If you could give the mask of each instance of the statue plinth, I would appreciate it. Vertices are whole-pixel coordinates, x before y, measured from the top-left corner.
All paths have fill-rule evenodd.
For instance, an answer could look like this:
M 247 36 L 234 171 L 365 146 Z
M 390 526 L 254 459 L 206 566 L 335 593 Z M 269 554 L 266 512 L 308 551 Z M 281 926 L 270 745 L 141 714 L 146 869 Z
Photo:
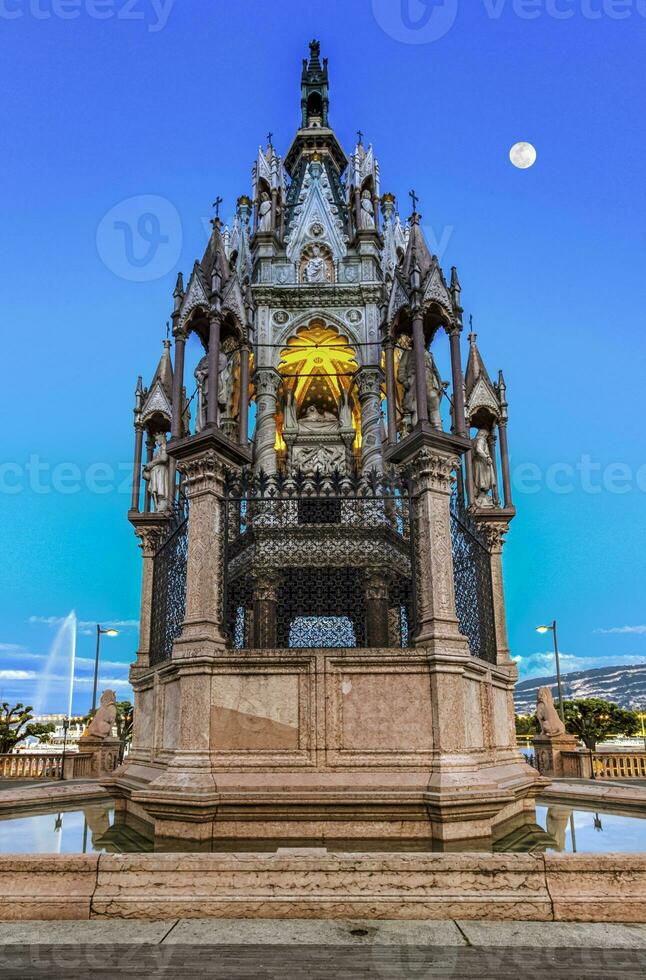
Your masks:
M 562 753 L 569 753 L 578 751 L 578 740 L 575 736 L 561 734 L 553 736 L 542 735 L 534 737 L 533 742 L 537 767 L 541 775 L 550 778 L 562 778 L 569 774 L 565 771 Z
M 109 736 L 105 738 L 94 736 L 85 732 L 79 740 L 79 753 L 92 755 L 91 774 L 92 778 L 101 778 L 112 774 L 119 764 L 121 745 L 120 739 Z

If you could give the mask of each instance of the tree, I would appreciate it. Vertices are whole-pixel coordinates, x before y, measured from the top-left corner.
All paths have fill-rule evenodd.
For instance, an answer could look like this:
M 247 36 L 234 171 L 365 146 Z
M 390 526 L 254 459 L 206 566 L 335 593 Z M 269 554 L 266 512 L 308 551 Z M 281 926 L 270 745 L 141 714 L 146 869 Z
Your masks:
M 116 719 L 117 735 L 121 743 L 120 757 L 123 758 L 127 744 L 131 741 L 132 737 L 134 707 L 129 701 L 125 700 L 116 703 L 117 714 Z
M 531 736 L 537 734 L 540 728 L 537 720 L 535 714 L 531 715 L 517 715 L 515 717 L 516 734 L 519 736 Z
M 632 734 L 638 729 L 639 720 L 637 712 L 624 709 L 613 703 L 597 697 L 583 699 L 565 700 L 563 705 L 567 732 L 579 736 L 590 751 L 595 751 L 598 742 L 611 735 Z
M 8 702 L 3 702 L 0 706 L 0 754 L 6 754 L 12 752 L 18 743 L 31 736 L 41 739 L 45 735 L 55 731 L 55 726 L 51 724 L 31 723 L 33 708 L 17 702 L 12 708 Z

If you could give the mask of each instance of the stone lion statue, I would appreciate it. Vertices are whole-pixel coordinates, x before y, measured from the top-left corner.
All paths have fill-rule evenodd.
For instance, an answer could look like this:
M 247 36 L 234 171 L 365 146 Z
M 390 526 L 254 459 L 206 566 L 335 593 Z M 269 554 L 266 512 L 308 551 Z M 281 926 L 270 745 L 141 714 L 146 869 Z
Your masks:
M 114 691 L 108 689 L 102 693 L 98 710 L 90 722 L 84 734 L 97 738 L 104 739 L 111 736 L 113 727 L 115 723 L 117 714 L 116 703 L 116 695 Z
M 552 693 L 549 687 L 545 686 L 538 689 L 537 699 L 536 716 L 539 722 L 541 729 L 541 734 L 548 737 L 553 737 L 566 734 L 565 727 L 555 708 Z

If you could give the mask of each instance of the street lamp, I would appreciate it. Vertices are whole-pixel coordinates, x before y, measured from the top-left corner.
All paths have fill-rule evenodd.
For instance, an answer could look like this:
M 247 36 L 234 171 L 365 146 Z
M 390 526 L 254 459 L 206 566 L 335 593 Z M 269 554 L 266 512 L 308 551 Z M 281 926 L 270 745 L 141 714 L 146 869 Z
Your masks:
M 541 634 L 545 634 L 550 631 L 553 633 L 554 651 L 556 667 L 557 683 L 559 699 L 559 713 L 562 721 L 565 723 L 563 703 L 563 696 L 561 680 L 560 663 L 557 636 L 557 622 L 555 619 L 551 625 L 542 625 L 537 627 L 536 631 Z
M 99 663 L 100 645 L 100 639 L 102 635 L 105 635 L 113 637 L 118 635 L 118 630 L 111 628 L 104 629 L 97 623 L 96 630 L 96 644 L 95 663 L 93 689 L 92 707 L 91 709 L 93 713 L 96 708 L 96 701 Z

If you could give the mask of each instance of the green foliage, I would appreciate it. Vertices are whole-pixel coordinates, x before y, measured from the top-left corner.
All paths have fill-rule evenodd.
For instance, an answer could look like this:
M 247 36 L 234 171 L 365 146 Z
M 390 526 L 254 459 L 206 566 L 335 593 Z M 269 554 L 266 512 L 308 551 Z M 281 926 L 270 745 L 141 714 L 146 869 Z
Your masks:
M 612 735 L 631 735 L 639 728 L 639 717 L 636 712 L 624 709 L 613 703 L 600 698 L 565 700 L 563 704 L 566 729 L 568 733 L 578 736 L 590 750 L 594 751 L 598 742 Z
M 536 734 L 540 731 L 540 726 L 535 715 L 520 715 L 516 714 L 515 718 L 516 734 L 520 736 L 531 736 Z
M 11 752 L 19 742 L 24 740 L 30 733 L 29 728 L 41 729 L 45 726 L 38 725 L 29 726 L 32 717 L 33 707 L 18 703 L 12 706 L 7 702 L 3 702 L 0 706 L 0 754 L 6 754 Z
M 125 700 L 116 703 L 117 714 L 116 719 L 117 735 L 121 743 L 121 757 L 123 757 L 126 745 L 130 743 L 132 738 L 134 707 L 129 701 Z
M 56 731 L 56 726 L 52 723 L 43 724 L 41 723 L 33 723 L 28 725 L 25 731 L 25 736 L 32 736 L 39 739 L 40 744 L 48 744 L 51 740 L 50 735 Z

